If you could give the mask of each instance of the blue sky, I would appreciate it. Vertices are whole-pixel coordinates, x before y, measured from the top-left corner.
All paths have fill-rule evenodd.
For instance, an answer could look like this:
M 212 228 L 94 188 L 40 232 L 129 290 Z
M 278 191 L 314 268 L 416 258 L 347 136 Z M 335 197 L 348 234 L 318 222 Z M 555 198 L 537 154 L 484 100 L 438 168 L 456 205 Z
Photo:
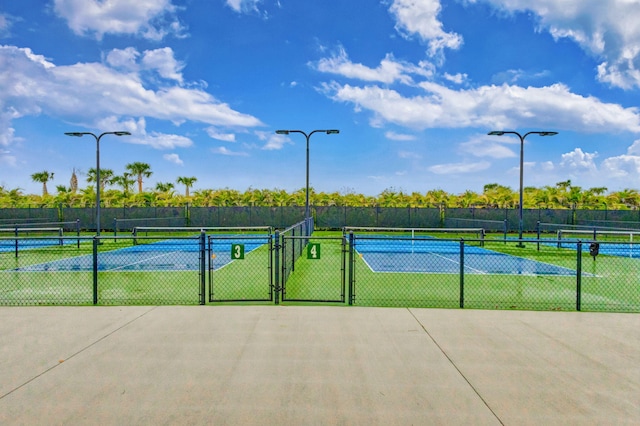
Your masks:
M 101 166 L 122 175 L 126 164 L 138 161 L 149 163 L 154 174 L 144 182 L 147 189 L 159 182 L 174 182 L 178 176 L 197 176 L 193 190 L 212 188 L 297 190 L 305 186 L 305 138 L 302 134 L 276 135 L 276 129 L 340 129 L 339 135 L 314 134 L 310 140 L 310 185 L 318 191 L 376 195 L 386 189 L 408 192 L 440 189 L 456 194 L 468 189 L 479 192 L 490 182 L 518 189 L 519 139 L 486 135 L 490 130 L 558 131 L 557 137 L 528 136 L 525 143 L 524 186 L 546 186 L 570 179 L 575 187 L 607 187 L 609 191 L 640 187 L 640 0 L 321 0 L 25 0 L 0 3 L 0 184 L 7 189 L 21 188 L 25 193 L 40 193 L 41 185 L 31 181 L 31 174 L 45 170 L 56 173 L 48 188 L 68 184 L 73 168 L 84 174 L 96 161 L 95 139 L 65 137 L 65 131 L 130 131 L 131 137 L 105 136 L 100 142 Z M 81 187 L 87 186 L 86 175 L 80 175 Z

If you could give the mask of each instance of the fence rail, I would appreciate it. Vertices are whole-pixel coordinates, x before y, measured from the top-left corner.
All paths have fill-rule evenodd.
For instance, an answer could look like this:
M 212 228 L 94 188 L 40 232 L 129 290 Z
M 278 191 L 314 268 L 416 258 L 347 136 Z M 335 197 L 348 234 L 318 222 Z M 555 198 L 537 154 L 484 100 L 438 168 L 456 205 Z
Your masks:
M 201 233 L 163 237 L 127 236 L 45 236 L 37 238 L 0 237 L 0 305 L 39 305 L 196 304 L 239 302 L 264 303 L 325 303 L 364 306 L 419 307 L 640 312 L 640 242 L 617 234 L 597 234 L 599 241 L 549 237 L 522 240 L 524 247 L 518 247 L 515 240 L 496 236 L 479 239 L 466 239 L 347 234 L 307 235 L 308 224 L 301 223 L 285 231 L 258 235 L 226 235 Z

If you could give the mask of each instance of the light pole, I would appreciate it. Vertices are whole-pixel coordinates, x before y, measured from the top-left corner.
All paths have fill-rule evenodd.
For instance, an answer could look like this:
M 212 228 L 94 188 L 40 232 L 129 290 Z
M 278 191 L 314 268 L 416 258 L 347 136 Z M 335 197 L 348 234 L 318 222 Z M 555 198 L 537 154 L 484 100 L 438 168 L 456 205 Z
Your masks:
M 101 184 L 100 179 L 100 140 L 103 136 L 111 134 L 118 136 L 130 135 L 130 132 L 124 131 L 115 131 L 113 132 L 105 132 L 97 136 L 93 133 L 89 132 L 64 132 L 68 136 L 81 137 L 85 135 L 90 135 L 94 137 L 96 141 L 96 212 L 96 234 L 99 238 L 101 225 L 100 218 L 100 188 Z
M 522 135 L 520 133 L 513 131 L 492 131 L 488 133 L 488 135 L 497 136 L 502 136 L 506 134 L 512 134 L 518 136 L 520 140 L 520 168 L 519 191 L 519 227 L 518 232 L 519 234 L 517 247 L 524 247 L 522 242 L 523 236 L 523 187 L 524 145 L 524 141 L 527 136 L 531 134 L 536 134 L 540 136 L 553 136 L 559 133 L 552 131 L 532 131 Z
M 314 133 L 337 134 L 338 134 L 340 130 L 332 129 L 330 130 L 314 130 L 307 134 L 306 132 L 299 130 L 277 130 L 276 132 L 277 134 L 288 135 L 291 133 L 300 133 L 304 135 L 306 139 L 306 190 L 305 213 L 305 220 L 308 220 L 310 215 L 309 208 L 309 142 L 310 138 Z

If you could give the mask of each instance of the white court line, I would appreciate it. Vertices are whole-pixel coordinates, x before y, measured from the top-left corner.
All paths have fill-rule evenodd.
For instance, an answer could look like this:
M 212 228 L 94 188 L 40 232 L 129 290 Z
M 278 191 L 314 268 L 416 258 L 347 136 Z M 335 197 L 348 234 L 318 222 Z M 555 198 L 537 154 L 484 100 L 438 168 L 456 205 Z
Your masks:
M 134 265 L 141 264 L 150 260 L 151 260 L 163 257 L 170 255 L 173 255 L 177 253 L 184 253 L 184 251 L 174 251 L 172 252 L 167 252 L 167 253 L 151 257 L 148 257 L 139 261 L 122 265 L 118 267 L 110 269 L 106 269 L 103 271 L 114 271 L 118 270 Z
M 372 272 L 377 273 L 383 272 L 396 273 L 444 273 L 452 273 L 454 272 L 440 271 L 410 271 L 412 272 L 404 271 L 397 271 L 399 270 L 391 271 L 384 271 L 374 270 L 372 266 L 367 261 L 364 257 L 364 253 L 359 253 L 356 249 L 356 252 L 361 256 L 359 256 Z M 423 252 L 419 254 L 427 254 L 436 256 L 444 259 L 455 264 L 460 265 L 460 262 L 441 255 L 437 253 L 433 252 Z M 467 266 L 465 264 L 465 269 L 469 269 L 479 274 L 489 274 L 489 272 Z M 401 254 L 410 254 L 408 253 L 398 253 Z

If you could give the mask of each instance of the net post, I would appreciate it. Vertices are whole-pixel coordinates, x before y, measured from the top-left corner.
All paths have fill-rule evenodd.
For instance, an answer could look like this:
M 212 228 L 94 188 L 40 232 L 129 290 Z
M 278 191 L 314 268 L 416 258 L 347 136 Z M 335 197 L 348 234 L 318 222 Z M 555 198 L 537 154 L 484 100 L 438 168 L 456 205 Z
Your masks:
M 80 248 L 80 219 L 76 219 L 76 228 L 77 244 L 77 248 Z
M 459 302 L 459 306 L 461 309 L 464 308 L 464 239 L 461 238 L 460 243 L 460 263 L 459 261 L 460 269 L 460 274 L 459 272 L 460 279 Z
M 504 243 L 506 244 L 507 242 L 508 222 L 506 218 L 505 220 L 504 218 L 503 225 L 504 223 L 503 228 Z
M 561 248 L 562 246 L 561 240 L 562 238 L 562 230 L 558 230 L 557 233 L 557 248 Z
M 275 242 L 274 250 L 275 248 L 274 261 L 274 279 L 275 283 L 274 294 L 274 301 L 275 305 L 279 305 L 280 289 L 280 232 L 276 229 L 274 238 Z
M 576 277 L 576 310 L 581 312 L 581 289 L 582 267 L 582 241 L 578 241 L 577 246 L 577 254 Z
M 59 241 L 59 245 L 63 246 L 64 242 L 63 240 L 64 234 L 63 228 L 59 228 L 58 231 Z
M 117 240 L 116 236 L 117 238 L 118 223 L 118 219 L 116 218 L 114 218 L 114 226 L 113 224 L 114 232 L 114 242 L 118 241 Z
M 15 243 L 15 257 L 18 258 L 19 247 L 18 234 L 18 229 L 17 225 L 14 229 Z
M 133 245 L 137 245 L 137 235 L 138 231 L 137 227 L 133 227 L 132 236 L 133 234 Z
M 540 229 L 541 227 L 539 219 L 536 224 L 536 228 L 537 240 L 537 251 L 540 251 L 540 247 L 541 229 Z

